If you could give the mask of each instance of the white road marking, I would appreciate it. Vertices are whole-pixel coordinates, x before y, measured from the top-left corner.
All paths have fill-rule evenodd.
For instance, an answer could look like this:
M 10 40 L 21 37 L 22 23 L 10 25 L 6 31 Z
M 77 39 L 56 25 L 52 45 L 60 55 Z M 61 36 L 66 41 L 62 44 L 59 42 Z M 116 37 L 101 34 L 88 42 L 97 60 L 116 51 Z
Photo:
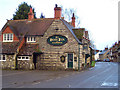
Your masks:
M 49 79 L 45 81 L 47 81 L 47 82 L 52 80 L 54 79 Z
M 72 87 L 70 86 L 72 85 L 67 85 L 68 88 Z
M 104 84 L 103 82 L 101 86 L 118 86 L 118 83 L 114 83 L 108 82 L 104 82 Z
M 38 82 L 36 83 L 31 84 L 34 85 L 41 83 L 42 82 Z

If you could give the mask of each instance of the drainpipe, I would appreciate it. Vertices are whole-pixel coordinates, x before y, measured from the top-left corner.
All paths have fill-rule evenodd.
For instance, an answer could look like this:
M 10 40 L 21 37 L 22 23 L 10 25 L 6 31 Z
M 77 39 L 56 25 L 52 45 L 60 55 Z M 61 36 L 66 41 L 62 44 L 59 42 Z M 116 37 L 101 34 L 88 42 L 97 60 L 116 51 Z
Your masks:
M 18 66 L 17 55 L 15 57 L 15 70 L 18 70 Z
M 78 44 L 78 70 L 80 70 L 80 44 Z

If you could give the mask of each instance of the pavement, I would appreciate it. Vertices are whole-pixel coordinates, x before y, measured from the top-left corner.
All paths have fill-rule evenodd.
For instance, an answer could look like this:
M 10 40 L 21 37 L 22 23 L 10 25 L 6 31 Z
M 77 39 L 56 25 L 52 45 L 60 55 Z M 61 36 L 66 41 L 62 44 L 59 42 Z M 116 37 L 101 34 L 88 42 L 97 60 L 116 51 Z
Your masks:
M 35 70 L 26 71 L 20 70 L 3 70 L 1 75 L 0 76 L 2 76 L 2 87 L 5 88 L 113 88 L 117 89 L 118 87 L 118 65 L 120 64 L 113 62 L 97 62 L 95 66 L 95 67 L 87 69 L 88 70 L 80 71 L 53 71 Z

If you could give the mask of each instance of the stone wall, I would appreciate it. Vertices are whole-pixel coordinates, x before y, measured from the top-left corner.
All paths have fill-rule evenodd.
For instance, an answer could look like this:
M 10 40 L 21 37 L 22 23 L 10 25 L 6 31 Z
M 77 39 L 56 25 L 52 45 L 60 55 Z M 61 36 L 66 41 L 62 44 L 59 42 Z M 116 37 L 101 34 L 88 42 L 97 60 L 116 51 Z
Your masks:
M 78 69 L 78 43 L 75 39 L 71 33 L 65 26 L 61 20 L 57 20 L 52 23 L 52 24 L 45 33 L 43 37 L 39 38 L 41 37 L 38 37 L 37 40 L 39 44 L 40 49 L 43 53 L 43 55 L 41 55 L 41 61 L 40 59 L 38 63 L 41 63 L 39 64 L 38 64 L 41 70 L 42 69 L 51 69 L 49 68 L 56 69 L 67 69 L 67 54 L 69 53 L 73 53 L 74 56 L 72 57 L 77 57 L 77 61 L 74 61 L 74 58 L 73 61 L 73 69 Z M 53 46 L 47 43 L 47 39 L 51 36 L 53 36 L 54 35 L 61 35 L 67 37 L 68 41 L 67 43 L 61 46 Z M 65 61 L 63 64 L 60 60 L 60 58 L 62 55 L 65 56 Z M 58 28 L 58 30 L 55 29 Z
M 17 68 L 20 69 L 29 70 L 30 69 L 34 69 L 33 58 L 33 56 L 30 56 L 30 60 L 17 60 Z
M 1 66 L 0 67 L 3 69 L 15 69 L 15 55 L 6 55 L 6 61 L 0 61 L 1 62 Z
M 87 54 L 91 55 L 90 54 L 89 41 L 83 38 L 82 42 L 83 44 L 83 50 L 82 54 L 83 56 L 82 69 L 86 67 L 89 67 L 90 65 L 90 57 L 87 58 L 86 63 L 85 62 L 85 55 Z

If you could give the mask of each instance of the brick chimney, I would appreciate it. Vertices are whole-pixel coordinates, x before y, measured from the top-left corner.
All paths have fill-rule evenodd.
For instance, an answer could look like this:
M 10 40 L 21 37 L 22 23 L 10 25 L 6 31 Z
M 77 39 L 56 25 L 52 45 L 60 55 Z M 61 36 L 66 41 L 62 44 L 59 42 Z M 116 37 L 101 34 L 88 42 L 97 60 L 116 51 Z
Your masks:
M 32 10 L 32 8 L 30 8 L 30 12 L 28 14 L 28 20 L 30 20 L 34 19 L 34 14 Z
M 105 50 L 108 50 L 108 47 L 106 47 Z
M 89 39 L 88 38 L 88 31 L 85 31 L 85 38 Z
M 56 3 L 55 5 L 54 12 L 54 18 L 56 19 L 60 19 L 61 17 L 61 11 L 62 11 L 61 7 L 58 7 Z
M 72 26 L 75 27 L 75 17 L 73 12 L 72 21 Z
M 96 50 L 96 52 L 99 52 L 99 50 Z

